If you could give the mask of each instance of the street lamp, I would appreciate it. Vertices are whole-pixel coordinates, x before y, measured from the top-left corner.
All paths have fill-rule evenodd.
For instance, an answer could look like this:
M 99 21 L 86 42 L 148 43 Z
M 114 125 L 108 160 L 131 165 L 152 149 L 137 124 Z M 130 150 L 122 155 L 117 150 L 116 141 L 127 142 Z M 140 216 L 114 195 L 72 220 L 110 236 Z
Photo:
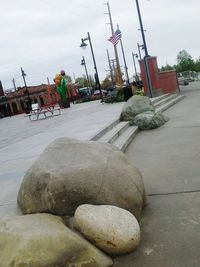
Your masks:
M 133 53 L 132 51 L 132 56 L 134 65 L 135 75 L 135 80 L 138 81 L 137 71 L 136 68 L 135 57 L 138 58 L 138 54 L 137 53 Z
M 81 66 L 84 66 L 85 68 L 86 75 L 87 79 L 88 87 L 91 88 L 91 86 L 88 74 L 86 63 L 84 56 L 83 55 L 81 62 Z
M 95 75 L 94 74 L 96 84 L 98 89 L 99 89 L 101 98 L 102 99 L 102 103 L 103 101 L 104 103 L 103 96 L 100 83 L 98 73 L 95 59 L 93 49 L 91 40 L 89 32 L 87 33 L 88 37 L 87 38 L 83 38 L 81 39 L 81 43 L 80 47 L 83 48 L 84 48 L 88 45 L 84 42 L 88 40 L 89 42 L 92 55 L 94 65 Z
M 29 93 L 25 78 L 26 76 L 26 75 L 23 69 L 22 68 L 21 66 L 21 71 L 25 87 L 25 90 L 24 95 L 25 95 L 28 97 L 24 100 L 26 104 L 26 108 L 28 109 L 24 110 L 28 113 L 30 112 L 31 108 L 31 101 L 32 103 L 30 96 L 29 98 Z
M 22 68 L 21 66 L 21 71 L 24 83 L 26 92 L 26 95 L 29 96 L 29 92 L 28 89 L 25 78 L 26 76 L 26 75 L 23 69 Z

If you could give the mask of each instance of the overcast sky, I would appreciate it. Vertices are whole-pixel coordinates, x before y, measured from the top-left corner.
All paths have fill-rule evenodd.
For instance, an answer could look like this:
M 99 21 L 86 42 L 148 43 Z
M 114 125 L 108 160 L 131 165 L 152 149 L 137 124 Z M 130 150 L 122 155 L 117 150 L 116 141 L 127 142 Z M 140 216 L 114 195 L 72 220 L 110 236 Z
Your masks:
M 91 53 L 89 45 L 85 51 L 80 48 L 80 38 L 87 38 L 87 32 L 91 32 L 90 33 L 99 74 L 101 80 L 104 78 L 108 69 L 108 63 L 106 51 L 108 48 L 111 59 L 114 58 L 114 52 L 112 44 L 106 40 L 111 36 L 108 16 L 106 14 L 108 10 L 103 0 L 8 0 L 1 2 L 0 29 L 1 27 L 0 52 L 1 57 L 0 64 L 0 78 L 2 81 L 4 89 L 13 88 L 12 79 L 15 78 L 17 86 L 23 86 L 23 82 L 20 71 L 20 67 L 23 67 L 27 75 L 26 79 L 28 86 L 46 83 L 48 76 L 52 83 L 53 78 L 61 69 L 65 69 L 67 74 L 73 77 L 79 77 L 86 73 L 80 63 L 84 54 L 89 74 L 94 75 L 94 69 Z M 149 54 L 158 58 L 158 65 L 175 64 L 178 52 L 183 49 L 187 50 L 192 56 L 195 59 L 199 58 L 200 18 L 200 0 L 139 0 L 143 21 Z M 137 43 L 142 43 L 141 35 L 136 7 L 135 0 L 109 0 L 114 27 L 118 24 L 122 33 L 122 39 L 130 77 L 132 77 L 134 72 L 131 52 L 137 52 Z M 120 46 L 118 45 L 118 51 L 120 59 L 120 65 L 124 67 Z

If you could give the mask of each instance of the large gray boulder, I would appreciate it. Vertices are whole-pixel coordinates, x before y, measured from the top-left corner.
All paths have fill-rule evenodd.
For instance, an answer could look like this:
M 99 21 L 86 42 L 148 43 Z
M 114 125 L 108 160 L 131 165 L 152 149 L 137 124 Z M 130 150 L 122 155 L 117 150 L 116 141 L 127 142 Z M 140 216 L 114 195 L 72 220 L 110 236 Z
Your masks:
M 149 112 L 144 112 L 135 116 L 133 120 L 133 124 L 139 126 L 137 127 L 141 130 L 148 130 L 157 128 L 163 125 L 164 125 L 167 120 L 166 116 L 165 118 L 161 113 L 152 112 L 148 111 Z
M 6 218 L 0 220 L 0 266 L 5 267 L 20 267 L 24 266 L 31 267 L 53 267 L 57 266 L 64 267 L 78 267 L 82 266 L 93 267 L 103 267 L 112 266 L 112 260 L 106 255 L 80 236 L 67 228 L 63 223 L 61 218 L 48 214 L 34 214 L 36 215 L 17 216 Z
M 104 205 L 97 206 L 95 205 L 82 205 L 77 208 L 74 217 L 74 224 L 75 228 L 79 230 L 84 236 L 98 247 L 108 254 L 113 255 L 118 255 L 130 252 L 135 250 L 138 245 L 140 241 L 140 228 L 138 223 L 135 217 L 131 213 L 126 210 L 114 206 Z
M 122 121 L 133 121 L 134 117 L 139 114 L 148 111 L 155 112 L 155 111 L 154 107 L 149 98 L 150 97 L 135 95 L 129 99 L 124 105 L 120 117 Z
M 137 125 L 140 130 L 148 130 L 157 128 L 163 125 L 167 120 L 168 122 L 168 118 L 166 117 L 161 113 L 159 113 L 155 112 L 155 109 L 149 97 L 135 95 L 135 96 L 131 97 L 125 104 L 122 110 L 120 118 L 123 121 L 130 121 L 130 125 Z
M 50 144 L 30 168 L 25 175 L 18 194 L 18 203 L 23 213 L 26 214 L 44 212 L 60 215 L 73 215 L 77 207 L 82 204 L 113 205 L 126 209 L 135 215 L 139 219 L 144 202 L 145 195 L 142 177 L 138 169 L 132 165 L 124 154 L 117 148 L 113 145 L 91 141 L 85 141 L 75 140 L 68 138 L 59 138 Z

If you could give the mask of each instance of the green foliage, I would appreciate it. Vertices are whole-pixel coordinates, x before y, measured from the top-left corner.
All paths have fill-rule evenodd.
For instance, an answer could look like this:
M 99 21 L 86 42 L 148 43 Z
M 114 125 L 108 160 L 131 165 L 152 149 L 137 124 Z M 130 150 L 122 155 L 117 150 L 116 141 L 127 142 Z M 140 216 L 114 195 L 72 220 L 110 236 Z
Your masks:
M 177 63 L 178 63 L 176 67 L 176 71 L 178 72 L 189 71 L 187 70 L 194 71 L 195 69 L 195 64 L 194 60 L 193 60 L 191 55 L 185 50 L 183 50 L 179 52 L 177 56 Z
M 174 70 L 174 66 L 172 66 L 168 64 L 166 66 L 162 66 L 160 70 L 163 71 L 165 71 Z
M 177 58 L 177 65 L 172 66 L 168 64 L 167 63 L 164 67 L 163 65 L 160 70 L 162 71 L 175 70 L 179 73 L 180 72 L 189 71 L 193 71 L 200 72 L 200 58 L 196 60 L 194 60 L 190 54 L 185 50 L 182 50 L 178 53 Z
M 89 86 L 88 85 L 87 79 L 84 77 L 78 77 L 75 79 L 75 83 L 78 84 L 78 85 L 80 88 L 85 87 Z
M 118 88 L 114 90 L 111 94 L 110 96 L 109 94 L 104 98 L 104 102 L 106 103 L 110 103 L 123 102 L 124 100 L 124 94 L 122 88 Z
M 111 80 L 107 77 L 106 77 L 101 84 L 101 87 L 104 89 L 106 89 L 112 86 L 112 84 Z
M 143 89 L 142 90 L 138 90 L 136 91 L 136 95 L 145 96 L 145 93 Z
M 195 63 L 195 70 L 196 72 L 200 72 L 200 58 L 196 60 Z
M 70 75 L 66 74 L 65 77 L 66 81 L 71 83 L 72 81 L 72 79 Z
M 8 100 L 6 96 L 0 96 L 0 103 L 8 102 L 6 101 Z

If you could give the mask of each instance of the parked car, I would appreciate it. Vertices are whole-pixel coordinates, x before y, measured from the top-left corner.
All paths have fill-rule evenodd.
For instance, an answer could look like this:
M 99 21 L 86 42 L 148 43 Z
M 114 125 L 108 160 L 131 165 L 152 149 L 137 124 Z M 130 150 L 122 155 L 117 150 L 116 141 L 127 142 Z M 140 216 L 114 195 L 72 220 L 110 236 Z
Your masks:
M 178 77 L 178 81 L 179 85 L 186 85 L 184 86 L 189 85 L 189 82 L 187 78 L 186 80 L 186 78 L 182 76 L 183 77 Z
M 92 101 L 93 100 L 101 99 L 100 90 L 95 90 L 91 97 Z M 107 92 L 107 90 L 103 90 L 103 88 L 101 91 L 104 98 L 106 96 Z

